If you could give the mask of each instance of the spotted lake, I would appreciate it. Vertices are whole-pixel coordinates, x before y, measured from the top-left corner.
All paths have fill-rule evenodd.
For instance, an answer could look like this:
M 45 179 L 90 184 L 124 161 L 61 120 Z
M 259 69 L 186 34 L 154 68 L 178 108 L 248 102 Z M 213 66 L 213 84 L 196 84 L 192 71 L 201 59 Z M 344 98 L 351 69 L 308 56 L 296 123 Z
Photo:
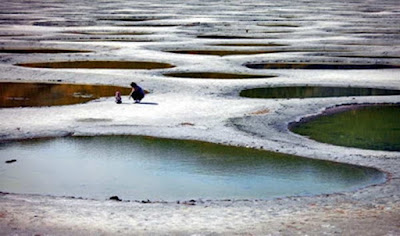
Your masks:
M 33 194 L 46 194 L 60 196 L 70 196 L 99 199 L 105 199 L 117 194 L 121 199 L 138 200 L 148 199 L 172 201 L 194 199 L 262 199 L 298 195 L 311 195 L 353 190 L 365 186 L 382 182 L 385 178 L 384 174 L 374 169 L 324 161 L 314 160 L 288 155 L 244 148 L 224 146 L 210 143 L 135 136 L 101 136 L 97 137 L 73 137 L 35 140 L 0 144 L 0 191 Z M 13 158 L 17 162 L 5 163 Z

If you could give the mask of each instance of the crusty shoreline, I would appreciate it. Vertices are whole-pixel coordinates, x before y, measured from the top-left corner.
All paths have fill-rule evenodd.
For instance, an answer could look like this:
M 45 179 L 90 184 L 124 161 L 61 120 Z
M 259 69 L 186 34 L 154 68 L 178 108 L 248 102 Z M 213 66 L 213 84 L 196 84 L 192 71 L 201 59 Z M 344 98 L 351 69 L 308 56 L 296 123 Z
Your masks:
M 400 152 L 377 151 L 343 147 L 320 143 L 290 132 L 288 125 L 303 118 L 322 114 L 327 108 L 347 104 L 375 104 L 400 103 L 400 96 L 373 96 L 294 99 L 254 99 L 238 97 L 242 89 L 279 86 L 340 86 L 400 89 L 399 69 L 373 69 L 400 64 L 398 1 L 387 0 L 355 1 L 296 0 L 208 1 L 199 0 L 170 2 L 159 0 L 134 1 L 116 0 L 94 4 L 90 1 L 28 1 L 16 0 L 0 6 L 1 14 L 0 41 L 3 51 L 0 55 L 0 81 L 11 81 L 114 85 L 127 86 L 134 81 L 150 91 L 143 101 L 158 104 L 153 106 L 135 105 L 123 95 L 124 104 L 116 105 L 113 97 L 106 97 L 83 104 L 63 106 L 0 109 L 0 141 L 75 135 L 143 135 L 167 138 L 197 140 L 285 153 L 311 158 L 372 167 L 387 173 L 388 179 L 385 183 L 347 192 L 325 195 L 254 201 L 209 201 L 153 203 L 82 199 L 48 196 L 0 193 L 0 235 L 400 235 Z M 83 60 L 114 61 L 148 61 L 172 64 L 174 68 L 151 70 L 85 69 L 58 69 L 22 67 L 17 64 L 40 62 L 77 61 Z M 244 65 L 270 62 L 286 64 L 327 64 L 360 65 L 361 70 L 251 69 Z M 252 74 L 255 78 L 239 79 L 209 79 L 168 77 L 165 73 L 207 72 L 233 74 Z M 203 49 L 249 51 L 265 51 L 261 54 L 242 54 L 220 56 L 170 53 L 166 51 Z M 33 49 L 87 51 L 80 53 L 15 53 L 16 49 Z
M 400 198 L 398 194 L 400 184 L 399 177 L 399 166 L 397 162 L 397 153 L 378 152 L 361 150 L 360 152 L 393 154 L 392 156 L 382 155 L 361 156 L 359 160 L 349 160 L 347 155 L 334 160 L 377 168 L 388 172 L 388 179 L 385 183 L 360 189 L 356 191 L 308 197 L 292 197 L 270 200 L 228 201 L 197 200 L 189 204 L 184 202 L 156 203 L 143 203 L 136 201 L 125 201 L 119 202 L 107 200 L 101 201 L 96 200 L 34 195 L 8 194 L 0 194 L 1 233 L 7 235 L 16 233 L 21 234 L 40 234 L 73 235 L 101 234 L 110 235 L 114 234 L 157 235 L 173 234 L 180 235 L 196 234 L 205 235 L 215 234 L 220 235 L 245 234 L 263 235 L 267 234 L 278 235 L 291 235 L 297 233 L 311 235 L 318 235 L 325 233 L 330 235 L 355 234 L 378 235 L 384 234 L 395 235 L 399 233 L 398 219 L 400 218 Z M 254 142 L 257 136 L 250 139 Z

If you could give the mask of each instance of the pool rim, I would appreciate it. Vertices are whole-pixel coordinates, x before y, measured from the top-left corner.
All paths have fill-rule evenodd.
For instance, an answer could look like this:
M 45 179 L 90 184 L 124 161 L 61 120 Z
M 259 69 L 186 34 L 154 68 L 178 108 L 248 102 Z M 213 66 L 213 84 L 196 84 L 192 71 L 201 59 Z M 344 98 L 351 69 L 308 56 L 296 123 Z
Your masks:
M 309 138 L 308 136 L 299 134 L 292 131 L 294 127 L 308 122 L 323 116 L 327 116 L 359 109 L 371 107 L 394 106 L 400 106 L 400 102 L 380 102 L 376 103 L 370 102 L 366 102 L 362 103 L 348 103 L 338 104 L 323 108 L 325 109 L 314 114 L 309 115 L 305 115 L 301 117 L 294 121 L 290 121 L 287 125 L 287 129 L 291 135 L 295 135 L 296 137 L 300 137 L 322 144 L 351 149 L 357 149 L 367 151 L 387 152 L 392 153 L 396 153 L 396 152 L 400 153 L 400 151 L 376 150 L 378 149 L 365 149 L 357 147 L 351 146 L 343 146 L 324 142 Z
M 9 143 L 29 141 L 35 141 L 57 139 L 72 137 L 100 137 L 114 136 L 127 137 L 132 136 L 136 137 L 149 138 L 163 139 L 179 141 L 185 141 L 210 144 L 236 148 L 249 149 L 265 152 L 270 152 L 292 156 L 296 158 L 304 158 L 313 160 L 326 162 L 334 164 L 347 165 L 353 166 L 359 168 L 366 168 L 371 169 L 382 175 L 381 180 L 376 183 L 365 185 L 367 186 L 357 187 L 344 191 L 334 191 L 330 193 L 326 193 L 284 196 L 268 198 L 240 199 L 233 199 L 229 198 L 219 199 L 208 199 L 196 198 L 196 200 L 192 199 L 173 200 L 169 201 L 165 200 L 155 200 L 148 202 L 144 202 L 144 200 L 132 199 L 122 199 L 122 202 L 133 202 L 145 204 L 152 203 L 177 204 L 178 205 L 182 203 L 193 201 L 208 202 L 216 202 L 214 203 L 223 202 L 264 202 L 296 198 L 313 198 L 335 196 L 354 193 L 373 187 L 386 185 L 391 181 L 393 177 L 392 173 L 389 172 L 377 167 L 330 160 L 304 156 L 276 151 L 238 145 L 231 145 L 224 143 L 219 143 L 202 140 L 179 138 L 173 138 L 161 136 L 147 135 L 112 134 L 88 135 L 81 134 L 77 135 L 72 132 L 68 132 L 58 136 L 51 135 L 47 136 L 36 136 L 27 138 L 9 139 L 0 139 L 0 143 L 1 145 Z M 99 202 L 108 201 L 115 201 L 108 198 L 103 199 L 99 199 L 87 197 L 73 196 L 69 196 L 67 195 L 63 196 L 47 194 L 21 193 L 14 193 L 0 190 L 0 194 L 19 196 L 32 196 L 68 199 L 87 200 Z

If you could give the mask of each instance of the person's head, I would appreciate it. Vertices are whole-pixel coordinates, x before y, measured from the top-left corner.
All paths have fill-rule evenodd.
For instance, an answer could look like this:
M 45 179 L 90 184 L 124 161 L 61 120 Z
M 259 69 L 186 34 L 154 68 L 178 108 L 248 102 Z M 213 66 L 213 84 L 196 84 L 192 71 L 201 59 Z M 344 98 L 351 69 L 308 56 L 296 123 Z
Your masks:
M 137 84 L 134 82 L 133 82 L 129 85 L 132 85 L 130 86 L 134 88 L 137 87 Z

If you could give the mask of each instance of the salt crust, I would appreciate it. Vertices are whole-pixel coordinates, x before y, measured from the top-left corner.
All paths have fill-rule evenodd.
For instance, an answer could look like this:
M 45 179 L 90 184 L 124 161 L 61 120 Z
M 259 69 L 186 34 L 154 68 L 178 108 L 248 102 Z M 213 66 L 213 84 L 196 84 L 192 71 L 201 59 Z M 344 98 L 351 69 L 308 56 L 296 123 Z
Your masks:
M 111 97 L 77 105 L 54 107 L 0 109 L 0 140 L 6 140 L 73 135 L 146 135 L 182 139 L 191 139 L 277 151 L 308 157 L 374 167 L 388 173 L 389 180 L 382 185 L 372 186 L 352 192 L 308 197 L 291 197 L 280 199 L 252 201 L 221 201 L 197 199 L 194 204 L 178 203 L 153 203 L 100 201 L 65 197 L 0 194 L 0 235 L 84 235 L 97 234 L 114 235 L 222 235 L 243 234 L 266 235 L 319 235 L 323 234 L 368 235 L 400 235 L 400 178 L 399 152 L 374 151 L 340 147 L 316 142 L 290 132 L 287 128 L 288 123 L 309 115 L 318 114 L 327 108 L 341 104 L 374 103 L 400 103 L 400 96 L 327 98 L 307 99 L 255 99 L 241 98 L 237 95 L 241 89 L 277 85 L 295 85 L 358 86 L 400 89 L 399 69 L 330 71 L 326 70 L 251 70 L 242 65 L 249 62 L 282 61 L 300 62 L 319 61 L 333 62 L 339 58 L 301 52 L 217 57 L 213 56 L 172 54 L 160 50 L 187 47 L 202 49 L 206 43 L 221 43 L 224 39 L 195 38 L 196 34 L 244 35 L 254 37 L 272 37 L 269 42 L 289 44 L 291 48 L 318 48 L 339 50 L 343 55 L 348 50 L 365 58 L 341 58 L 339 63 L 400 63 L 400 59 L 373 59 L 373 55 L 387 55 L 400 57 L 398 33 L 373 33 L 384 26 L 390 32 L 399 27 L 398 1 L 370 1 L 366 3 L 321 1 L 259 1 L 233 2 L 174 1 L 174 4 L 158 0 L 131 3 L 118 1 L 86 5 L 80 1 L 59 2 L 40 1 L 50 6 L 45 12 L 39 2 L 25 3 L 18 1 L 0 6 L 3 22 L 0 30 L 1 34 L 0 43 L 1 47 L 46 47 L 96 51 L 88 54 L 0 54 L 0 81 L 60 81 L 68 83 L 108 84 L 126 86 L 133 80 L 152 92 L 139 104 L 132 104 L 125 95 L 123 104 L 117 106 Z M 65 69 L 35 69 L 12 66 L 22 62 L 77 60 L 81 59 L 102 60 L 140 60 L 172 63 L 178 67 L 172 69 L 145 71 Z M 138 22 L 136 27 L 93 25 L 98 14 L 107 14 L 98 6 L 115 9 L 122 15 L 161 16 L 166 18 L 148 21 L 154 24 L 178 24 L 173 27 L 150 27 Z M 137 31 L 148 31 L 155 34 L 138 36 L 151 42 L 80 41 L 63 31 L 129 31 L 133 28 Z M 162 77 L 164 72 L 210 71 L 232 73 L 274 74 L 277 78 L 233 80 L 209 80 Z M 267 28 L 254 24 L 275 19 L 283 20 L 298 25 L 290 34 L 263 33 Z M 261 39 L 232 39 L 233 42 L 259 43 Z M 79 23 L 88 22 L 87 26 L 75 26 L 74 20 Z M 268 113 L 257 115 L 257 111 L 267 109 Z

